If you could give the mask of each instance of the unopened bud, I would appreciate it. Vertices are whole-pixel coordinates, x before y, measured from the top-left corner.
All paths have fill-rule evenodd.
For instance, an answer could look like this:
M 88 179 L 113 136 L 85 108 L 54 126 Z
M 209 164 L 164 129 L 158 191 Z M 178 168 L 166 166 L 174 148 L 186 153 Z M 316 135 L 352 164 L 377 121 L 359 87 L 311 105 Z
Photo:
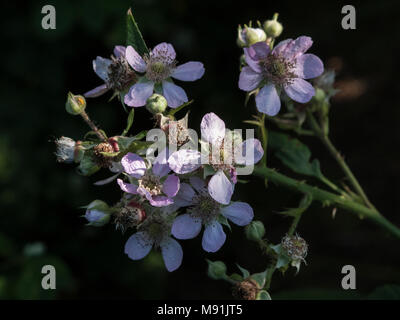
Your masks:
M 62 137 L 56 140 L 55 139 L 56 147 L 56 151 L 57 161 L 66 163 L 70 163 L 74 162 L 79 163 L 82 158 L 84 153 L 84 149 L 80 141 L 76 142 L 72 139 L 67 137 Z
M 154 93 L 156 94 L 152 94 L 147 100 L 146 105 L 146 109 L 152 113 L 153 114 L 161 113 L 165 111 L 167 107 L 168 104 L 166 99 L 164 96 Z
M 266 20 L 264 23 L 264 30 L 268 36 L 268 37 L 275 38 L 279 37 L 281 34 L 283 30 L 283 27 L 281 23 L 277 21 L 278 14 L 275 14 L 273 19 L 271 20 Z
M 313 98 L 314 101 L 318 103 L 323 103 L 325 100 L 326 96 L 324 90 L 320 89 L 321 88 L 316 88 L 315 90 L 315 94 Z
M 248 47 L 258 42 L 265 41 L 267 37 L 263 29 L 259 28 L 251 28 L 246 26 L 242 29 L 240 25 L 238 28 L 238 32 L 237 45 L 240 47 Z
M 250 224 L 245 227 L 245 232 L 247 239 L 248 239 L 252 241 L 256 241 L 262 240 L 265 234 L 265 229 L 264 224 L 260 221 L 252 221 Z
M 66 111 L 72 115 L 76 115 L 80 114 L 85 110 L 86 106 L 86 101 L 84 97 L 80 95 L 73 95 L 70 91 L 68 94 L 66 105 Z
M 94 201 L 90 203 L 87 207 L 87 208 L 86 212 L 84 216 L 87 220 L 89 222 L 88 225 L 90 225 L 98 227 L 102 226 L 109 222 L 110 218 L 110 215 L 111 211 L 109 207 L 104 201 L 98 200 L 94 200 Z
M 213 279 L 215 280 L 224 279 L 226 278 L 226 273 L 227 269 L 225 263 L 221 261 L 214 261 L 207 260 L 208 264 L 208 276 Z

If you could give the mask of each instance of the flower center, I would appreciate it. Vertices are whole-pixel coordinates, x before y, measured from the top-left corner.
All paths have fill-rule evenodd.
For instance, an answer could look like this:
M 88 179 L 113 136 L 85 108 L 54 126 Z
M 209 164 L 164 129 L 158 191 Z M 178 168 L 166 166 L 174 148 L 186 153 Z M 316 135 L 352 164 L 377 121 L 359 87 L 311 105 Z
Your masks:
M 267 58 L 261 61 L 260 63 L 263 69 L 263 72 L 265 79 L 277 85 L 287 85 L 291 84 L 296 76 L 294 72 L 295 64 L 294 62 L 287 60 L 284 56 L 274 54 L 270 54 Z
M 113 89 L 117 91 L 123 91 L 129 86 L 137 80 L 137 77 L 134 71 L 132 71 L 127 62 L 125 58 L 121 57 L 118 58 L 112 57 L 112 62 L 108 69 L 108 74 L 107 87 Z
M 162 185 L 160 181 L 159 177 L 149 173 L 145 173 L 139 181 L 138 179 L 139 185 L 139 187 L 146 189 L 152 196 L 154 195 L 158 195 L 162 193 Z
M 210 195 L 206 191 L 198 194 L 193 198 L 193 206 L 191 209 L 192 214 L 195 218 L 199 218 L 202 220 L 203 224 L 207 224 L 215 219 L 219 215 L 220 211 L 220 204 L 213 199 L 212 199 Z
M 158 52 L 157 55 L 149 54 L 151 55 L 145 55 L 143 58 L 147 65 L 146 72 L 146 78 L 151 81 L 157 83 L 162 81 L 168 78 L 171 74 L 176 65 L 176 61 L 168 56 L 166 52 Z
M 222 170 L 226 170 L 231 168 L 235 161 L 235 151 L 234 153 L 235 147 L 233 141 L 223 139 L 219 147 L 214 145 L 213 147 L 210 143 L 209 156 L 209 162 L 212 167 L 216 170 L 220 169 Z
M 151 216 L 147 219 L 145 221 L 143 224 L 142 230 L 148 234 L 149 240 L 153 241 L 154 245 L 154 246 L 158 247 L 163 240 L 164 239 L 169 236 L 171 225 L 164 217 L 156 214 Z
M 133 228 L 141 223 L 145 220 L 146 216 L 145 210 L 141 207 L 139 203 L 133 201 L 123 207 L 118 211 L 114 214 L 114 221 L 116 229 L 120 229 L 123 233 L 129 228 Z

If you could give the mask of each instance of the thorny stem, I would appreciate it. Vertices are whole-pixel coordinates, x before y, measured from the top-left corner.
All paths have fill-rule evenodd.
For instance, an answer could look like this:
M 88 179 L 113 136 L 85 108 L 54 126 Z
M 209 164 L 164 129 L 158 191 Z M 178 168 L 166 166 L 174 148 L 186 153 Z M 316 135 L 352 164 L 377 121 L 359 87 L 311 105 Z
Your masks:
M 349 167 L 340 153 L 332 143 L 327 135 L 321 129 L 315 118 L 310 111 L 307 111 L 307 117 L 309 120 L 310 125 L 313 130 L 335 159 L 346 175 L 355 190 L 365 203 L 368 206 L 372 209 L 377 210 L 369 200 L 361 186 Z
M 79 114 L 81 115 L 83 119 L 102 141 L 107 142 L 107 138 L 97 127 L 90 119 L 88 115 L 85 111 L 83 111 Z
M 296 192 L 305 194 L 309 193 L 312 197 L 313 200 L 320 201 L 324 206 L 329 205 L 344 209 L 358 216 L 365 217 L 388 231 L 398 238 L 400 238 L 400 229 L 393 224 L 380 214 L 376 209 L 367 207 L 361 204 L 347 198 L 321 189 L 317 187 L 306 184 L 304 181 L 300 181 L 293 179 L 275 171 L 276 170 L 260 166 L 256 166 L 254 172 L 255 175 L 265 179 L 267 177 L 269 181 L 281 186 L 285 187 Z

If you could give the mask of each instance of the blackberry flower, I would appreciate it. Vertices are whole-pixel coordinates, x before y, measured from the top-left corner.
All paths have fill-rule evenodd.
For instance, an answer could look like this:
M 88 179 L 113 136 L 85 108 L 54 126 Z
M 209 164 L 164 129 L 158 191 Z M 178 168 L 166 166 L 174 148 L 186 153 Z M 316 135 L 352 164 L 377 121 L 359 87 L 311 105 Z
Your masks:
M 144 74 L 135 85 L 133 85 L 125 96 L 125 104 L 132 107 L 141 107 L 145 105 L 147 100 L 154 92 L 156 85 L 162 90 L 156 90 L 156 93 L 162 94 L 166 99 L 170 108 L 175 108 L 188 101 L 187 95 L 183 89 L 173 83 L 172 78 L 183 81 L 194 81 L 200 79 L 204 73 L 204 65 L 200 62 L 188 62 L 181 65 L 177 66 L 175 50 L 171 44 L 165 43 L 160 43 L 149 54 L 142 57 L 137 53 L 133 47 L 128 46 L 126 52 L 126 58 L 128 62 L 135 71 Z
M 181 215 L 174 219 L 171 231 L 172 235 L 178 239 L 191 239 L 197 236 L 200 232 L 203 224 L 205 227 L 202 240 L 202 246 L 205 251 L 210 252 L 217 252 L 222 246 L 226 239 L 226 235 L 219 220 L 220 214 L 237 225 L 242 226 L 248 225 L 252 220 L 254 215 L 253 210 L 249 204 L 242 202 L 232 202 L 227 206 L 223 206 L 212 198 L 209 194 L 204 181 L 197 177 L 190 177 L 190 184 L 182 183 L 181 188 L 175 200 L 175 204 L 181 207 L 189 207 L 186 214 Z
M 121 159 L 121 164 L 124 169 L 124 172 L 128 174 L 135 183 L 125 183 L 122 179 L 118 179 L 117 181 L 121 189 L 125 192 L 132 194 L 137 194 L 146 198 L 152 206 L 158 207 L 162 207 L 170 205 L 174 202 L 173 199 L 178 192 L 180 185 L 179 177 L 174 174 L 167 175 L 171 170 L 166 159 L 168 149 L 164 149 L 157 157 L 152 167 L 148 169 L 144 160 L 139 156 L 130 152 Z
M 322 61 L 316 55 L 304 53 L 311 47 L 313 42 L 310 37 L 302 36 L 294 40 L 290 39 L 282 41 L 271 51 L 270 47 L 264 42 L 258 42 L 248 48 L 244 48 L 245 59 L 248 66 L 243 67 L 240 74 L 239 83 L 239 89 L 249 92 L 260 88 L 255 98 L 258 111 L 274 117 L 279 112 L 281 105 L 279 93 L 282 89 L 291 99 L 300 103 L 306 103 L 315 95 L 315 91 L 312 85 L 303 79 L 309 79 L 317 77 L 322 74 L 324 69 Z

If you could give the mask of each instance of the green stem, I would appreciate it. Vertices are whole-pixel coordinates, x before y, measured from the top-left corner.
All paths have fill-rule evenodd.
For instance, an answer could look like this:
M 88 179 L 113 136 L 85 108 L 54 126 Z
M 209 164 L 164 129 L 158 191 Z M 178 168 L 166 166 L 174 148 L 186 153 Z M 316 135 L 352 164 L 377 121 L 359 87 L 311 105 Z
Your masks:
M 302 213 L 298 214 L 294 217 L 294 218 L 288 232 L 288 235 L 291 236 L 293 235 L 302 216 Z
M 380 214 L 376 209 L 367 207 L 351 200 L 343 196 L 338 195 L 307 184 L 303 181 L 299 181 L 286 176 L 271 169 L 266 167 L 256 166 L 254 172 L 255 175 L 268 180 L 276 184 L 297 192 L 305 194 L 310 193 L 314 200 L 319 201 L 324 205 L 328 204 L 343 209 L 359 216 L 365 217 L 388 231 L 400 239 L 400 229 L 393 224 Z
M 340 153 L 332 143 L 329 138 L 321 129 L 315 118 L 309 110 L 307 113 L 310 125 L 316 134 L 329 151 L 330 153 L 335 159 L 349 180 L 355 190 L 365 203 L 367 205 L 372 209 L 377 210 L 370 201 L 356 178 Z

